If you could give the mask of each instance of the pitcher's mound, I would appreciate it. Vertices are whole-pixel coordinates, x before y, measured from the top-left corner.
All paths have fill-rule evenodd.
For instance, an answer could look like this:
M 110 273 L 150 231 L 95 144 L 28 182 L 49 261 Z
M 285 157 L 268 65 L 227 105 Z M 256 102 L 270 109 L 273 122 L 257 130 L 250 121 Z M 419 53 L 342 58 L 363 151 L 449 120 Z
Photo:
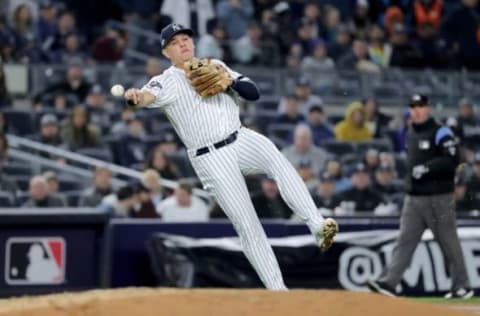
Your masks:
M 147 316 L 170 315 L 220 315 L 224 316 L 241 315 L 265 315 L 278 316 L 282 315 L 349 316 L 411 316 L 418 315 L 465 316 L 474 314 L 466 312 L 400 298 L 391 298 L 369 293 L 341 291 L 313 290 L 294 290 L 287 292 L 275 292 L 263 290 L 185 289 L 167 289 L 127 288 L 112 290 L 98 290 L 79 293 L 70 293 L 0 300 L 0 316 L 23 316 L 27 315 L 44 316 L 68 316 L 72 315 L 85 316 L 130 316 L 134 315 Z

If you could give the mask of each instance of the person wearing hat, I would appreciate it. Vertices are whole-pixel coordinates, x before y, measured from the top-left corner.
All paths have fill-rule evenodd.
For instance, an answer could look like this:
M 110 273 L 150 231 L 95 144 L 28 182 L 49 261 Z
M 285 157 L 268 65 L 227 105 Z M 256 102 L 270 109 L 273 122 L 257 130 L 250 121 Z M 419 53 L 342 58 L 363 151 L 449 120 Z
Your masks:
M 386 201 L 392 202 L 396 204 L 400 204 L 399 198 L 403 195 L 403 188 L 395 182 L 396 178 L 396 171 L 394 166 L 388 163 L 381 163 L 375 171 L 374 178 L 374 183 L 372 188 L 378 192 L 383 196 Z
M 472 171 L 470 175 L 466 180 L 467 197 L 472 200 L 476 199 L 480 200 L 480 152 L 477 152 L 474 154 L 472 166 Z
M 260 186 L 261 190 L 259 193 L 252 196 L 252 201 L 259 218 L 268 218 L 287 219 L 291 217 L 292 213 L 290 209 L 281 196 L 277 185 L 274 179 L 268 176 L 262 176 L 260 180 Z
M 457 136 L 460 140 L 463 149 L 471 154 L 466 156 L 470 156 L 478 149 L 480 149 L 480 120 L 475 111 L 475 106 L 471 100 L 467 98 L 461 98 L 458 103 L 458 114 L 456 117 L 452 117 L 447 120 L 447 124 L 453 129 Z
M 145 107 L 165 113 L 185 147 L 192 166 L 205 189 L 211 192 L 222 209 L 232 222 L 241 242 L 245 254 L 265 286 L 271 290 L 287 290 L 278 263 L 252 203 L 244 176 L 251 173 L 267 174 L 276 180 L 281 196 L 297 215 L 306 223 L 321 248 L 329 248 L 338 230 L 338 226 L 334 219 L 325 219 L 317 210 L 307 188 L 295 169 L 268 138 L 241 125 L 238 102 L 239 97 L 253 102 L 259 99 L 260 93 L 254 82 L 230 68 L 220 60 L 212 59 L 208 62 L 224 72 L 224 80 L 230 86 L 225 90 L 214 95 L 204 96 L 198 94 L 187 77 L 184 65 L 190 65 L 195 53 L 192 30 L 174 22 L 165 27 L 161 33 L 162 54 L 173 64 L 160 75 L 154 77 L 141 89 L 130 88 L 123 94 L 127 105 L 137 108 Z M 185 202 L 185 192 L 177 192 L 182 196 L 175 196 Z
M 379 205 L 385 201 L 381 194 L 373 189 L 372 189 L 370 177 L 368 168 L 364 163 L 360 162 L 353 166 L 353 170 L 351 170 L 351 177 L 352 187 L 340 194 L 339 198 L 343 202 L 353 202 L 355 212 L 373 212 Z
M 316 105 L 323 104 L 322 98 L 312 93 L 311 83 L 311 79 L 306 75 L 302 75 L 295 79 L 295 86 L 293 94 L 296 96 L 299 107 L 299 112 L 306 116 L 311 106 Z M 279 104 L 278 111 L 282 113 L 286 111 L 287 106 L 286 104 L 287 100 L 284 96 Z
M 309 191 L 313 192 L 318 185 L 318 180 L 312 165 L 312 161 L 307 158 L 301 159 L 297 166 L 297 171 L 309 190 Z
M 406 178 L 406 191 L 400 221 L 400 231 L 396 246 L 393 251 L 390 262 L 377 280 L 371 280 L 367 284 L 371 291 L 395 297 L 395 288 L 400 282 L 417 246 L 421 239 L 425 229 L 430 228 L 444 255 L 449 273 L 452 279 L 451 291 L 446 294 L 445 298 L 470 298 L 474 294 L 471 289 L 457 232 L 454 205 L 454 179 L 459 160 L 459 152 L 456 138 L 451 129 L 437 122 L 432 116 L 432 110 L 427 96 L 419 94 L 414 94 L 409 103 L 412 122 L 407 134 L 407 150 L 408 172 Z
M 336 180 L 334 176 L 327 171 L 320 172 L 320 175 L 318 185 L 314 194 L 314 200 L 316 205 L 319 209 L 323 208 L 328 209 L 332 211 L 339 205 L 341 201 L 338 195 L 335 194 Z
M 473 196 L 468 194 L 467 182 L 465 174 L 461 173 L 462 172 L 457 172 L 455 179 L 455 188 L 454 193 L 456 212 L 459 213 L 468 214 L 480 211 L 480 199 L 474 195 Z
M 40 120 L 40 135 L 37 137 L 34 139 L 46 145 L 58 146 L 64 144 L 60 134 L 59 123 L 57 117 L 51 113 L 47 113 L 42 116 Z
M 345 112 L 345 116 L 343 120 L 337 123 L 334 130 L 337 140 L 342 141 L 359 142 L 370 141 L 373 137 L 366 124 L 366 115 L 364 107 L 361 102 L 356 101 L 349 104 Z
M 321 146 L 327 141 L 335 138 L 335 134 L 334 134 L 332 126 L 326 120 L 324 111 L 322 105 L 316 104 L 311 106 L 307 118 L 307 122 L 312 132 L 312 136 L 313 142 L 316 146 Z

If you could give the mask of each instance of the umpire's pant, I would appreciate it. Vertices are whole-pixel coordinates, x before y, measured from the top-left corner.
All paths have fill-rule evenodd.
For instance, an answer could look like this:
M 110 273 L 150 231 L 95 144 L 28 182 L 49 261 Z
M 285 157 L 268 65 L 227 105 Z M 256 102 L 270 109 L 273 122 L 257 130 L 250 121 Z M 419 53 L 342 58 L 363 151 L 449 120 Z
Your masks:
M 464 259 L 457 234 L 455 208 L 453 194 L 439 194 L 428 196 L 418 196 L 406 195 L 404 205 L 400 221 L 400 234 L 392 255 L 392 260 L 389 266 L 387 266 L 379 280 L 394 288 L 401 280 L 404 272 L 410 263 L 413 253 L 419 242 L 425 229 L 430 228 L 444 255 L 450 275 L 452 279 L 452 290 L 456 290 L 460 288 L 470 288 L 465 266 Z

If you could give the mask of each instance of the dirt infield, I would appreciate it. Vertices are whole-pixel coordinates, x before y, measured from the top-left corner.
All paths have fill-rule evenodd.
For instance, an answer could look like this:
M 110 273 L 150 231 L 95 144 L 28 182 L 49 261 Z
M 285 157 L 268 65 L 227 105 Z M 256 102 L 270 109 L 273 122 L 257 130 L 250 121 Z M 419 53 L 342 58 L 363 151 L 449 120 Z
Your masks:
M 418 315 L 459 316 L 476 315 L 472 312 L 453 309 L 447 306 L 436 305 L 399 298 L 391 298 L 368 293 L 340 291 L 312 290 L 294 290 L 287 292 L 274 292 L 262 290 L 189 290 L 167 289 L 129 288 L 114 290 L 99 290 L 73 294 L 69 293 L 32 297 L 15 298 L 0 300 L 0 316 L 25 316 L 29 315 L 42 316 L 124 316 L 139 315 L 143 316 L 174 315 L 193 315 L 197 316 L 208 315 L 265 315 L 270 316 L 291 315 L 364 316 L 411 316 Z

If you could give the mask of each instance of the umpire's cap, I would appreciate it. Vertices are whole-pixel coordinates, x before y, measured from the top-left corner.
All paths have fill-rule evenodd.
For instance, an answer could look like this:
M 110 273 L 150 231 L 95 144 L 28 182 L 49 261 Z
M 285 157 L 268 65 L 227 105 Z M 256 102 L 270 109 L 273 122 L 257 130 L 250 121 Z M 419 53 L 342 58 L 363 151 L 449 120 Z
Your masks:
M 413 94 L 410 100 L 409 106 L 412 107 L 421 105 L 426 106 L 424 105 L 429 105 L 429 102 L 428 97 L 422 94 Z
M 177 23 L 171 23 L 163 28 L 160 35 L 161 37 L 161 43 L 162 49 L 165 48 L 175 35 L 182 33 L 189 35 L 191 37 L 193 37 L 193 30 L 182 25 Z

